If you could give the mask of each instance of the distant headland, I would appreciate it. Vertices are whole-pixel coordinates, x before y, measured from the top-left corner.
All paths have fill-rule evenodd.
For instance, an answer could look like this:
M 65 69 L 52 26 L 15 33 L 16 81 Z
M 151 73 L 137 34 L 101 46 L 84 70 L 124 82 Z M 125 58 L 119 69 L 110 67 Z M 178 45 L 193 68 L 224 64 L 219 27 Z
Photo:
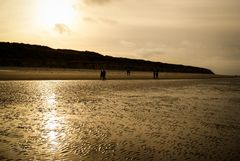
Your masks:
M 188 73 L 214 74 L 211 70 L 204 68 L 190 66 L 171 64 L 135 59 L 123 58 L 119 57 L 105 56 L 95 52 L 87 51 L 79 51 L 63 49 L 53 49 L 46 46 L 34 45 L 19 43 L 0 42 L 0 67 L 26 67 L 49 68 L 60 68 L 83 69 L 97 69 L 104 68 L 110 70 L 120 70 L 143 71 L 150 71 L 157 70 L 160 72 Z

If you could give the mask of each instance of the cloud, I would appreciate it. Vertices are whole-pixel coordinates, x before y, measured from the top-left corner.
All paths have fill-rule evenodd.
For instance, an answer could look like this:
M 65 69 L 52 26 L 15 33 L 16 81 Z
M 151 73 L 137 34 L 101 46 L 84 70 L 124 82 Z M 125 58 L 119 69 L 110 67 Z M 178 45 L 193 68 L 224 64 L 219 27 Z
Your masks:
M 85 17 L 82 19 L 86 22 L 96 23 L 97 22 L 94 18 L 90 17 Z
M 85 17 L 84 16 L 84 20 L 85 22 L 96 23 L 101 23 L 109 25 L 114 25 L 118 23 L 117 21 L 110 19 L 101 17 L 99 18 Z
M 54 29 L 54 30 L 60 34 L 69 33 L 70 31 L 69 27 L 67 25 L 63 24 L 55 24 Z
M 113 1 L 114 0 L 85 0 L 85 3 L 88 5 L 104 5 L 109 3 Z
M 149 48 L 145 47 L 147 48 L 140 48 L 136 50 L 136 53 L 141 57 L 146 58 L 152 60 L 159 60 L 161 56 L 162 55 L 166 54 L 165 51 L 164 53 L 162 48 L 155 47 L 157 48 Z
M 114 20 L 106 18 L 99 18 L 99 20 L 103 23 L 113 25 L 117 24 L 118 22 Z
M 119 42 L 121 43 L 120 44 L 125 47 L 127 48 L 131 48 L 136 46 L 136 44 L 132 42 L 123 40 Z

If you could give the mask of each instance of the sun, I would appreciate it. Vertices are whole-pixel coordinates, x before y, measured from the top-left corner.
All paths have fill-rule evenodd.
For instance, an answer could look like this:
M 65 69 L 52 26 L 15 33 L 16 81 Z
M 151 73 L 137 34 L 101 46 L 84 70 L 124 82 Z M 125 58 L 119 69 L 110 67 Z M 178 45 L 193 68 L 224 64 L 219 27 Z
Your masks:
M 57 25 L 61 24 L 69 27 L 71 26 L 74 20 L 74 14 L 73 1 L 71 0 L 41 0 L 38 5 L 38 17 L 40 25 L 47 28 L 52 28 Z

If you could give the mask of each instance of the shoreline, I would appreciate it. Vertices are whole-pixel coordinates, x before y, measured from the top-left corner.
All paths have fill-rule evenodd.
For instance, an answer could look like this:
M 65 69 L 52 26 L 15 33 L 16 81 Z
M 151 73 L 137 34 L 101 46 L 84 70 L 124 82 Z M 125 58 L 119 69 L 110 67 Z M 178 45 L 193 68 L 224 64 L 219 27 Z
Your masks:
M 100 78 L 100 70 L 82 69 L 73 69 L 51 68 L 38 68 L 10 67 L 0 67 L 0 80 L 99 80 Z M 131 72 L 130 76 L 128 76 L 126 71 L 109 70 L 105 70 L 107 71 L 106 79 L 109 80 L 138 80 L 153 79 L 153 72 L 149 71 L 131 71 Z M 159 72 L 159 80 L 164 79 L 198 79 L 221 78 L 236 78 L 233 76 L 218 75 L 210 74 L 188 73 L 177 73 L 163 72 Z

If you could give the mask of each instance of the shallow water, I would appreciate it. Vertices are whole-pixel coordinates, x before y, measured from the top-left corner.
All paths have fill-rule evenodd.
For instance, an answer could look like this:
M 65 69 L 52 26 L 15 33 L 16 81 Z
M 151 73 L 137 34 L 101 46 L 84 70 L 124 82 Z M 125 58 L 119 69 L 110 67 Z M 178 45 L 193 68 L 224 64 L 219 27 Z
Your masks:
M 124 160 L 194 160 L 198 161 L 209 160 L 239 160 L 240 154 L 240 79 L 204 79 L 202 80 L 156 80 L 118 81 L 0 81 L 0 160 Z

